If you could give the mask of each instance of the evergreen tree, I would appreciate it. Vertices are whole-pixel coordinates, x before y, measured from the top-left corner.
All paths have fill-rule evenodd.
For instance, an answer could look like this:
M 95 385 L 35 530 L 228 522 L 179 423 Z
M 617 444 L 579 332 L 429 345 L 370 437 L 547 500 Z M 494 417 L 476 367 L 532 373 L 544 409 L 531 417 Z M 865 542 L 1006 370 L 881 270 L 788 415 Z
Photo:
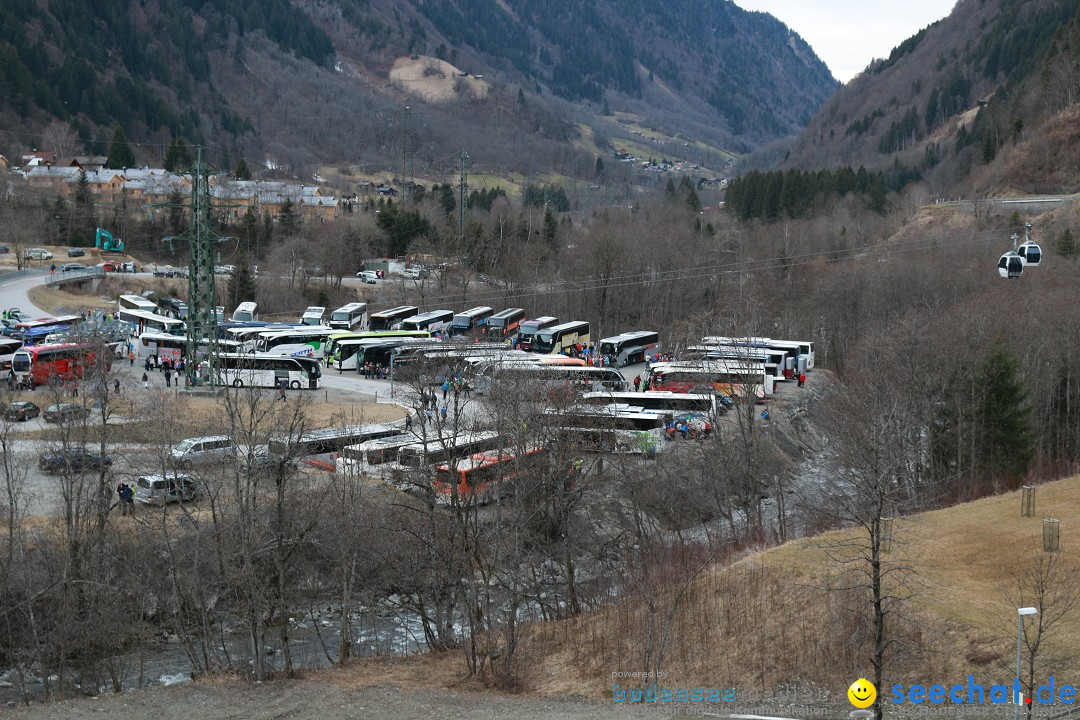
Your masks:
M 542 229 L 543 238 L 548 247 L 552 258 L 558 254 L 557 229 L 557 224 L 555 217 L 550 208 L 547 208 L 544 215 Z
M 234 175 L 235 179 L 240 180 L 251 180 L 251 173 L 245 160 L 242 156 L 237 163 Z
M 1066 228 L 1058 241 L 1056 251 L 1058 255 L 1067 259 L 1071 259 L 1078 254 L 1079 250 L 1069 228 Z
M 247 301 L 258 302 L 258 286 L 254 275 L 251 270 L 246 250 L 242 249 L 239 257 L 235 265 L 235 269 L 228 280 L 227 289 L 227 294 L 231 307 L 236 307 L 239 303 Z
M 665 190 L 668 197 L 674 200 L 677 196 L 677 193 L 675 184 L 672 178 L 669 177 Z
M 439 204 L 447 215 L 452 215 L 457 208 L 457 203 L 453 189 L 451 185 L 448 183 L 438 187 L 437 193 Z
M 74 194 L 75 212 L 75 220 L 71 229 L 71 243 L 75 246 L 89 246 L 96 228 L 96 223 L 92 192 L 85 170 L 80 170 Z
M 691 184 L 688 188 L 685 195 L 687 204 L 693 212 L 700 212 L 702 208 L 702 205 L 699 197 L 696 191 Z
M 1027 472 L 1034 458 L 1034 432 L 1030 415 L 1030 408 L 1026 406 L 1027 394 L 1018 375 L 1018 363 L 999 338 L 994 343 L 982 369 L 983 402 L 981 416 L 983 447 L 980 465 L 984 475 L 1019 479 Z
M 299 220 L 295 213 L 295 205 L 291 199 L 286 199 L 279 210 L 278 219 L 278 224 L 282 233 L 286 238 L 294 234 L 299 222 Z
M 136 160 L 134 154 L 127 140 L 122 127 L 117 126 L 108 148 L 107 159 L 105 167 L 111 169 L 120 169 L 136 167 Z
M 242 217 L 239 233 L 240 240 L 245 248 L 253 247 L 257 246 L 259 242 L 258 231 L 258 219 L 253 207 L 249 206 Z
M 595 163 L 595 173 L 596 177 L 600 178 L 604 176 L 605 169 L 603 159 L 598 156 Z
M 181 173 L 188 172 L 192 165 L 193 160 L 189 150 L 183 137 L 179 137 L 169 147 L 164 160 L 164 169 L 170 172 Z

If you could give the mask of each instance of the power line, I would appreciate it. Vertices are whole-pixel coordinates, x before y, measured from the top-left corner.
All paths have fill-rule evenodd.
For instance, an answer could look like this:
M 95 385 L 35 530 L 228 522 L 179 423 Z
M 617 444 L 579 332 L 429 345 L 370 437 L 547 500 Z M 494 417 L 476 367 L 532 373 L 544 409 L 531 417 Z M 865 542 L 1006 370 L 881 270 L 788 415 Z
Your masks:
M 477 303 L 523 299 L 539 296 L 562 295 L 573 293 L 705 278 L 721 275 L 745 274 L 786 268 L 790 269 L 821 263 L 827 264 L 963 246 L 991 241 L 994 234 L 1002 232 L 1000 228 L 973 234 L 969 233 L 908 240 L 878 245 L 875 249 L 859 248 L 833 252 L 847 253 L 839 257 L 822 258 L 823 251 L 789 256 L 779 256 L 753 261 L 729 263 L 651 271 L 600 278 L 561 281 L 548 284 L 543 288 L 534 288 L 510 294 L 495 290 L 475 294 L 472 301 Z M 459 292 L 454 294 L 423 298 L 426 303 L 449 302 L 461 297 Z

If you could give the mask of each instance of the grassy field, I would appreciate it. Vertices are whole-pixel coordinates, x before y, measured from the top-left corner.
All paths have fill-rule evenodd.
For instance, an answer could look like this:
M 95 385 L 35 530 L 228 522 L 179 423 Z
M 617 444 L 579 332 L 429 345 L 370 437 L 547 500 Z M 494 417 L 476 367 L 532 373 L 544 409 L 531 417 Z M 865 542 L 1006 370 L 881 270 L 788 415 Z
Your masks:
M 855 536 L 853 532 L 832 532 L 714 565 L 691 581 L 679 606 L 671 610 L 680 580 L 694 564 L 679 558 L 627 591 L 627 600 L 570 620 L 534 628 L 528 644 L 529 677 L 559 679 L 538 684 L 534 689 L 602 696 L 609 691 L 612 670 L 641 670 L 651 634 L 654 648 L 667 629 L 665 668 L 669 684 L 769 689 L 780 683 L 797 682 L 841 692 L 856 678 L 871 675 L 872 628 L 860 611 L 867 608 L 867 594 L 849 590 L 852 578 L 827 554 Z M 1035 518 L 1021 518 L 1019 491 L 897 520 L 893 550 L 884 557 L 884 567 L 910 569 L 903 602 L 890 628 L 900 644 L 886 667 L 887 682 L 950 682 L 971 673 L 981 682 L 1004 682 L 1014 676 L 1017 605 L 1033 599 L 1015 597 L 1015 577 L 1031 569 L 1042 550 L 1042 517 L 1057 517 L 1063 530 L 1059 560 L 1071 566 L 1071 584 L 1077 586 L 1078 548 L 1072 533 L 1080 524 L 1080 476 L 1038 486 Z M 1080 606 L 1044 637 L 1043 653 L 1055 675 L 1067 682 L 1080 680 Z

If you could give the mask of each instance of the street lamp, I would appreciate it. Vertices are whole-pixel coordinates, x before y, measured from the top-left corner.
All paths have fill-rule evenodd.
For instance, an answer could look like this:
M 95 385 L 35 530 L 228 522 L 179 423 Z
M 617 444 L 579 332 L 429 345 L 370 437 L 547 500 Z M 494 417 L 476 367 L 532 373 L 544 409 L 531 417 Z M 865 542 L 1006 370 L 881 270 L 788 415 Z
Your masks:
M 1038 614 L 1037 608 L 1031 607 L 1017 608 L 1018 616 L 1017 655 L 1017 683 L 1020 684 L 1021 670 L 1021 647 L 1022 625 L 1024 616 L 1034 615 Z M 1020 700 L 1020 693 L 1018 688 L 1015 699 L 1014 720 L 1019 720 Z

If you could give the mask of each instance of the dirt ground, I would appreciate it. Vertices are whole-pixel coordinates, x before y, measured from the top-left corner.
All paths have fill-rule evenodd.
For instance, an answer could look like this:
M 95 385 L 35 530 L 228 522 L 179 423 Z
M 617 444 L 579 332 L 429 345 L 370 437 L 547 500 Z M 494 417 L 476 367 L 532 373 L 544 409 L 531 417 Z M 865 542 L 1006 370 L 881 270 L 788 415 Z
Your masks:
M 91 698 L 82 698 L 49 705 L 14 709 L 4 715 L 11 718 L 76 718 L 107 717 L 119 720 L 153 718 L 157 720 L 187 720 L 191 718 L 241 718 L 248 720 L 295 718 L 395 720 L 402 719 L 448 719 L 575 720 L 582 719 L 611 720 L 641 717 L 675 717 L 674 709 L 567 698 L 546 698 L 508 695 L 489 691 L 447 688 L 417 687 L 407 678 L 398 683 L 394 667 L 386 668 L 382 660 L 363 661 L 345 668 L 315 672 L 305 679 L 275 681 L 259 684 L 235 680 L 215 680 Z M 422 668 L 430 664 L 420 659 L 402 662 Z M 381 683 L 374 681 L 380 670 L 387 670 Z M 349 681 L 355 673 L 365 681 Z

